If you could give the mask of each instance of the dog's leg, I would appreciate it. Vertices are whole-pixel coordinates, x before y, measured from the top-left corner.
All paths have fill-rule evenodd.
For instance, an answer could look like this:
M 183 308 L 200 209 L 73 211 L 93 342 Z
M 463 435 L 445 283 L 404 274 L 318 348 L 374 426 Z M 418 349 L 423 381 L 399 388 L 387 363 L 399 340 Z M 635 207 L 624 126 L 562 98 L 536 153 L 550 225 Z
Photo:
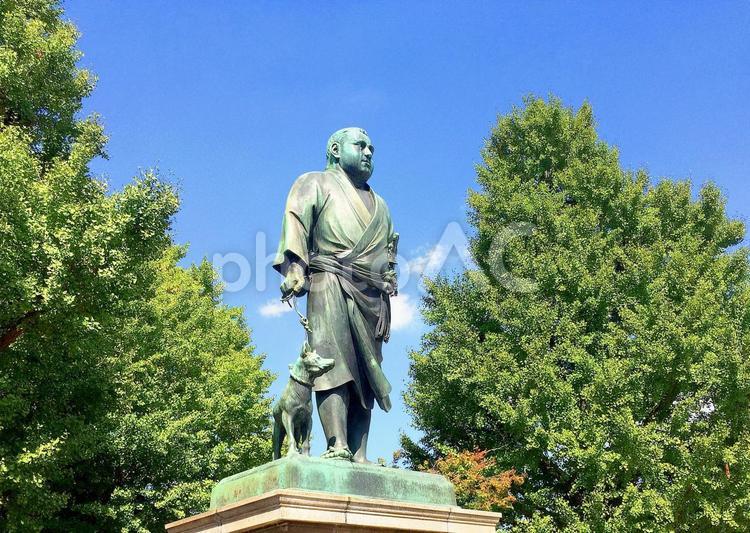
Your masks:
M 298 453 L 302 453 L 302 447 L 304 436 L 304 419 L 301 417 L 298 411 L 293 421 L 295 436 L 295 445 L 296 443 Z
M 312 415 L 306 415 L 304 421 L 300 424 L 301 430 L 301 453 L 306 456 L 310 456 L 310 442 L 312 423 Z
M 274 415 L 273 436 L 272 440 L 273 450 L 273 460 L 281 459 L 281 451 L 286 432 L 281 419 L 281 414 L 274 408 Z
M 287 411 L 283 411 L 281 417 L 282 415 L 282 423 L 288 437 L 288 449 L 287 456 L 294 455 L 299 453 L 297 446 L 293 424 L 293 418 L 292 414 L 288 413 Z

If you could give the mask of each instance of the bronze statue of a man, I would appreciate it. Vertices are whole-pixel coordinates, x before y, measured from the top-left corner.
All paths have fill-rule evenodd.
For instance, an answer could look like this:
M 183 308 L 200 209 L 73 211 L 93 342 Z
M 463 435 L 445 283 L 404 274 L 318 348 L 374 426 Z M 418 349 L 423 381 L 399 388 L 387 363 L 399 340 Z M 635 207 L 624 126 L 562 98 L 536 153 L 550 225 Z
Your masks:
M 310 345 L 320 354 L 335 360 L 334 368 L 313 381 L 318 410 L 328 447 L 323 457 L 351 459 L 357 462 L 367 462 L 366 451 L 372 409 L 375 401 L 385 412 L 391 409 L 390 397 L 391 386 L 382 371 L 382 343 L 388 340 L 390 328 L 390 297 L 397 293 L 395 271 L 398 235 L 394 232 L 389 210 L 385 202 L 367 183 L 372 173 L 374 148 L 367 133 L 362 128 L 345 128 L 334 133 L 327 142 L 327 165 L 325 171 L 302 174 L 293 184 L 286 203 L 281 238 L 274 266 L 285 278 L 280 288 L 284 297 L 308 295 L 307 314 L 311 330 Z

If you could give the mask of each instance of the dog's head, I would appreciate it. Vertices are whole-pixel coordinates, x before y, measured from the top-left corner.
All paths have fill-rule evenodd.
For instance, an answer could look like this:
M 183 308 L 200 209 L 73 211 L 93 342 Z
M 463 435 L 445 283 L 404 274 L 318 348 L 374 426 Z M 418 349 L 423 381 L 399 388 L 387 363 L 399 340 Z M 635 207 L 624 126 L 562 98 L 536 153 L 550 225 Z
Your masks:
M 305 342 L 301 352 L 300 357 L 305 368 L 311 378 L 315 378 L 326 373 L 334 367 L 335 363 L 334 359 L 322 357 Z

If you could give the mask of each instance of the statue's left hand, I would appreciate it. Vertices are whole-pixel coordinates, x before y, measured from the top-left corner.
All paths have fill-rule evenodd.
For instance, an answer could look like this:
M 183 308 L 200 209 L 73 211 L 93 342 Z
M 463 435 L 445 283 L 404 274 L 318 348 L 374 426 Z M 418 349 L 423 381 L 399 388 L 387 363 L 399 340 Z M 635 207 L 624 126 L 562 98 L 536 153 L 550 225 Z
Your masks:
M 388 288 L 386 292 L 391 296 L 396 296 L 398 293 L 398 282 L 395 270 L 391 269 L 382 274 L 384 281 L 388 284 Z

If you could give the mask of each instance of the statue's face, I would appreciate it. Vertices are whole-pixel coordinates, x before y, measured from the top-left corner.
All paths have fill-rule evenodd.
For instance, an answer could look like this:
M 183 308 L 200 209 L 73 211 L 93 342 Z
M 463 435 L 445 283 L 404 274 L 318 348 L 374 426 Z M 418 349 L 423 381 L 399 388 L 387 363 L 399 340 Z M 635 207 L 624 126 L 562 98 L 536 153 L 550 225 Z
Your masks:
M 334 152 L 339 158 L 339 164 L 346 174 L 354 179 L 365 181 L 371 176 L 374 168 L 372 158 L 373 158 L 374 148 L 371 141 L 367 135 L 358 130 L 350 130 L 345 138 L 338 146 L 338 153 Z

